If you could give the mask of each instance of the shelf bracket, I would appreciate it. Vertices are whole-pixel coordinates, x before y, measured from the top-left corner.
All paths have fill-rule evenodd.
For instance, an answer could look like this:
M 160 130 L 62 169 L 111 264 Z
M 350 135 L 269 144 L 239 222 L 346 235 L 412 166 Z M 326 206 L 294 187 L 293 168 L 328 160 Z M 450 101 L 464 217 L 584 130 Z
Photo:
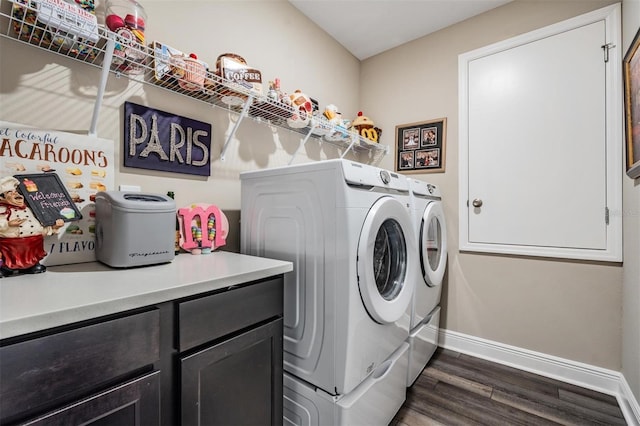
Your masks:
M 100 80 L 97 93 L 89 132 L 89 136 L 95 137 L 96 135 L 98 119 L 104 95 L 112 61 L 115 45 L 115 41 L 112 37 L 108 37 L 106 46 L 104 60 L 102 66 Z
M 289 161 L 288 165 L 291 165 L 294 159 L 298 153 L 310 138 L 314 130 L 318 127 L 318 124 L 313 118 L 311 127 L 309 131 L 306 135 L 301 141 L 299 145 Z
M 359 137 L 358 135 L 354 133 L 351 138 L 351 141 L 348 147 L 342 154 L 340 157 L 340 158 L 344 158 L 344 157 L 352 148 L 355 143 L 358 139 Z
M 249 109 L 253 101 L 254 95 L 250 94 L 245 102 L 242 110 L 231 132 L 227 138 L 221 152 L 220 157 L 220 161 L 225 162 L 225 154 L 227 149 L 230 142 L 233 138 L 241 122 L 248 114 Z

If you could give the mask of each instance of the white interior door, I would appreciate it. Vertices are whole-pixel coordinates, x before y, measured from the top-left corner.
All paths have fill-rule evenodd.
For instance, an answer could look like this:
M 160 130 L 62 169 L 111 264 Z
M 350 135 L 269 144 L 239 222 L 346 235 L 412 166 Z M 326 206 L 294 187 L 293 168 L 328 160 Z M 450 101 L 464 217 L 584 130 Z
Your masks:
M 604 156 L 605 126 L 605 70 L 603 57 L 604 25 L 602 21 L 472 61 L 469 66 L 469 193 L 471 200 L 480 199 L 483 204 L 469 215 L 470 240 L 476 242 L 549 246 L 606 248 Z
M 620 91 L 618 77 L 611 74 L 618 68 L 610 50 L 603 48 L 611 38 L 611 23 L 605 18 L 571 22 L 552 32 L 542 31 L 488 48 L 485 53 L 472 52 L 461 56 L 461 135 L 461 249 L 535 255 L 618 260 L 620 248 L 612 246 L 620 231 L 609 222 L 609 210 L 620 204 L 616 159 L 619 149 L 618 130 L 619 110 L 615 103 Z

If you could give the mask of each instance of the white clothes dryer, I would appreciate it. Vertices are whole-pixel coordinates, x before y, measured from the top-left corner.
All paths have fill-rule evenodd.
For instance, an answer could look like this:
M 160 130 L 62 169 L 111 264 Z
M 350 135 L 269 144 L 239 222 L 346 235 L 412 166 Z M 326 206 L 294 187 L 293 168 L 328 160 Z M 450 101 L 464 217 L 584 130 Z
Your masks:
M 408 337 L 408 331 L 397 324 L 412 301 L 414 280 L 408 279 L 418 265 L 415 238 L 410 217 L 408 181 L 401 175 L 369 165 L 338 159 L 241 173 L 241 251 L 246 254 L 291 261 L 295 269 L 285 275 L 284 306 L 284 369 L 293 377 L 334 396 L 348 394 L 391 357 Z
M 414 270 L 415 288 L 411 306 L 410 323 L 410 335 L 409 366 L 407 378 L 407 386 L 411 386 L 415 381 L 426 365 L 438 346 L 440 307 L 442 284 L 447 262 L 447 233 L 440 190 L 437 186 L 408 177 L 410 192 L 411 213 L 419 256 L 419 266 Z

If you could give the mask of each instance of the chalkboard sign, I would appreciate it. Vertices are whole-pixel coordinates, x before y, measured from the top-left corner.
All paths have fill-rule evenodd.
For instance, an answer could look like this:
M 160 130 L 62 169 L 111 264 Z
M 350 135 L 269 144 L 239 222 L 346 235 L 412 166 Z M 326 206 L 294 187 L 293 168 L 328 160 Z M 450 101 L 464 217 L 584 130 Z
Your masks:
M 55 224 L 56 220 L 61 219 L 66 222 L 80 220 L 82 216 L 57 174 L 49 172 L 38 174 L 29 174 L 13 175 L 19 182 L 18 190 L 24 197 L 26 204 L 30 207 L 37 219 L 41 222 L 43 226 L 50 226 Z

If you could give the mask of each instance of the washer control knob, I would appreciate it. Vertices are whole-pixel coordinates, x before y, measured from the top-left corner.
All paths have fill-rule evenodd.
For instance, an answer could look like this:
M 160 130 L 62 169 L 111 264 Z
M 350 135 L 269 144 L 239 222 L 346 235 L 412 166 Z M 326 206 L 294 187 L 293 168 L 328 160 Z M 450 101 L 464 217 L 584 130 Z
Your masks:
M 481 207 L 483 205 L 483 201 L 481 199 L 477 199 L 477 198 L 472 201 L 472 205 L 477 208 Z
M 381 171 L 380 172 L 380 177 L 383 183 L 385 184 L 389 184 L 391 179 L 390 175 L 387 170 L 383 170 Z

